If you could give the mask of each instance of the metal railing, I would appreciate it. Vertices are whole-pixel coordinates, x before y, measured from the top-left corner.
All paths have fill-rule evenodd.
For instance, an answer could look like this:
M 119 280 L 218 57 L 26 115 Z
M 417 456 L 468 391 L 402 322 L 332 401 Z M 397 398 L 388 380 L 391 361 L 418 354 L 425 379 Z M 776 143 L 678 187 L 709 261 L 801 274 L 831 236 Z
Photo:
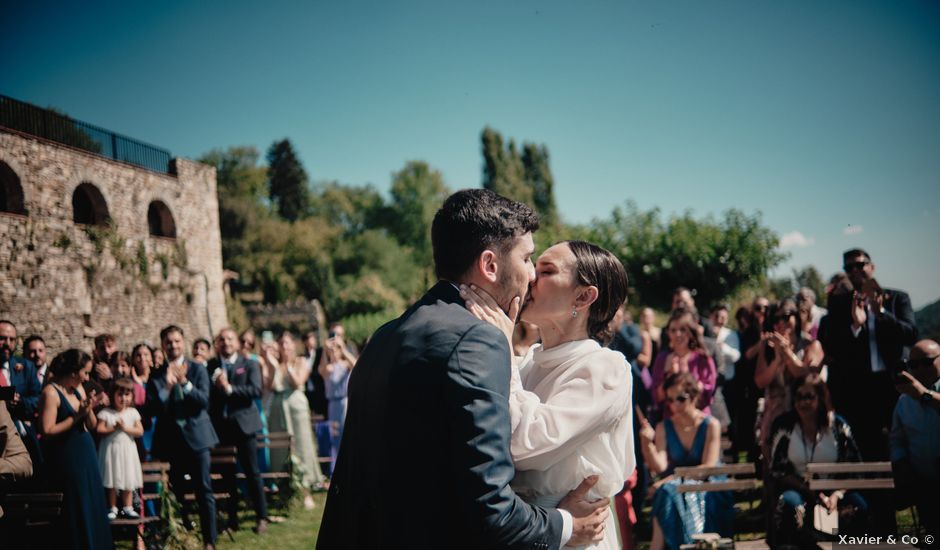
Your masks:
M 145 143 L 69 117 L 50 109 L 45 109 L 0 94 L 0 126 L 80 149 L 112 159 L 132 164 L 156 172 L 167 174 L 174 174 L 170 152 Z

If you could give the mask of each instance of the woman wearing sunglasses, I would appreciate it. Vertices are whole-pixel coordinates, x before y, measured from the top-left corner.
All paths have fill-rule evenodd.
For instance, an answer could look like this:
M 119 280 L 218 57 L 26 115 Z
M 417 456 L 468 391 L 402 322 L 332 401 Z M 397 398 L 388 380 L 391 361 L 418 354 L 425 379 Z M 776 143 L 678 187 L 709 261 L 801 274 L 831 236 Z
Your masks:
M 819 342 L 806 339 L 803 334 L 797 306 L 794 301 L 788 299 L 774 305 L 771 309 L 767 320 L 755 371 L 754 380 L 757 387 L 764 390 L 764 409 L 760 424 L 760 447 L 766 465 L 769 461 L 771 440 L 769 439 L 770 429 L 775 419 L 790 409 L 791 398 L 789 394 L 792 381 L 818 370 L 823 358 L 823 351 Z
M 807 463 L 856 462 L 860 460 L 857 447 L 847 423 L 833 412 L 828 390 L 824 381 L 815 373 L 796 379 L 791 386 L 793 409 L 778 418 L 773 427 L 773 445 L 769 478 L 770 490 L 777 504 L 774 513 L 774 544 L 779 545 L 789 544 L 802 548 L 815 548 L 813 508 L 818 503 L 831 512 L 839 510 L 839 534 L 857 533 L 856 526 L 863 526 L 868 506 L 857 492 L 812 493 L 804 477 Z
M 672 414 L 654 429 L 645 418 L 641 420 L 640 443 L 642 452 L 651 473 L 663 477 L 654 484 L 653 513 L 654 517 L 651 550 L 679 548 L 683 544 L 692 544 L 691 535 L 706 532 L 717 532 L 724 536 L 731 536 L 733 529 L 733 497 L 730 492 L 679 493 L 680 480 L 671 477 L 675 467 L 712 466 L 719 464 L 721 427 L 718 420 L 702 412 L 694 405 L 700 393 L 700 385 L 693 375 L 688 371 L 668 374 L 663 384 L 666 404 Z

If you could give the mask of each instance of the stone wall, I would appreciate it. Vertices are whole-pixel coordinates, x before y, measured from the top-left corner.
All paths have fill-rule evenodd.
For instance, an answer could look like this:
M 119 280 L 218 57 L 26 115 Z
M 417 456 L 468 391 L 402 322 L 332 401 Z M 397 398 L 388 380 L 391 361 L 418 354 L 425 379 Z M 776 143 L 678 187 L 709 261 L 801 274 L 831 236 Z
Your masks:
M 0 128 L 0 162 L 7 164 L 20 179 L 26 215 L 0 213 L 0 317 L 14 321 L 22 338 L 34 332 L 42 335 L 53 354 L 70 346 L 91 350 L 93 337 L 104 332 L 115 334 L 122 350 L 140 341 L 157 344 L 159 330 L 170 323 L 183 327 L 188 343 L 198 336 L 209 336 L 227 324 L 225 307 L 215 168 L 184 159 L 174 159 L 176 175 L 162 174 Z M 82 183 L 91 183 L 101 193 L 113 224 L 109 227 L 73 223 L 73 192 Z M 169 209 L 176 227 L 176 238 L 150 236 L 147 213 L 152 201 L 162 201 Z

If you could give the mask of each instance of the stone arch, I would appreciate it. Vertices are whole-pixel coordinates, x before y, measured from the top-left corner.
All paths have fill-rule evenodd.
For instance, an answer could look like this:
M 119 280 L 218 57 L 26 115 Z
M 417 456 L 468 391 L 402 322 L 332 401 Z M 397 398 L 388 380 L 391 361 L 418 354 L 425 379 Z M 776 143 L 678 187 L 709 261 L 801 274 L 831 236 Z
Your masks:
M 23 189 L 18 174 L 6 163 L 0 160 L 0 212 L 19 214 L 26 214 Z
M 176 238 L 176 231 L 175 222 L 172 213 L 167 205 L 162 200 L 154 200 L 149 204 L 147 216 L 149 229 L 149 234 L 153 236 L 169 238 Z
M 72 195 L 73 221 L 78 224 L 103 226 L 108 224 L 111 220 L 108 209 L 107 203 L 100 191 L 95 185 L 86 181 L 76 187 Z

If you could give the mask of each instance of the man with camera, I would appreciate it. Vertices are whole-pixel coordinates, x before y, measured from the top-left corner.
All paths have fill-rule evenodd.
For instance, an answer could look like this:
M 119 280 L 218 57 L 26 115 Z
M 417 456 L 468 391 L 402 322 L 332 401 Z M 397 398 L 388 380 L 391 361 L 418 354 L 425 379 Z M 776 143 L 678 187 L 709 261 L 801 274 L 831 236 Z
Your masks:
M 906 370 L 901 371 L 896 390 L 901 394 L 894 411 L 891 435 L 891 459 L 898 496 L 917 506 L 921 524 L 927 526 L 940 526 L 940 501 L 936 498 L 940 488 L 940 345 L 932 340 L 921 340 L 912 348 Z

